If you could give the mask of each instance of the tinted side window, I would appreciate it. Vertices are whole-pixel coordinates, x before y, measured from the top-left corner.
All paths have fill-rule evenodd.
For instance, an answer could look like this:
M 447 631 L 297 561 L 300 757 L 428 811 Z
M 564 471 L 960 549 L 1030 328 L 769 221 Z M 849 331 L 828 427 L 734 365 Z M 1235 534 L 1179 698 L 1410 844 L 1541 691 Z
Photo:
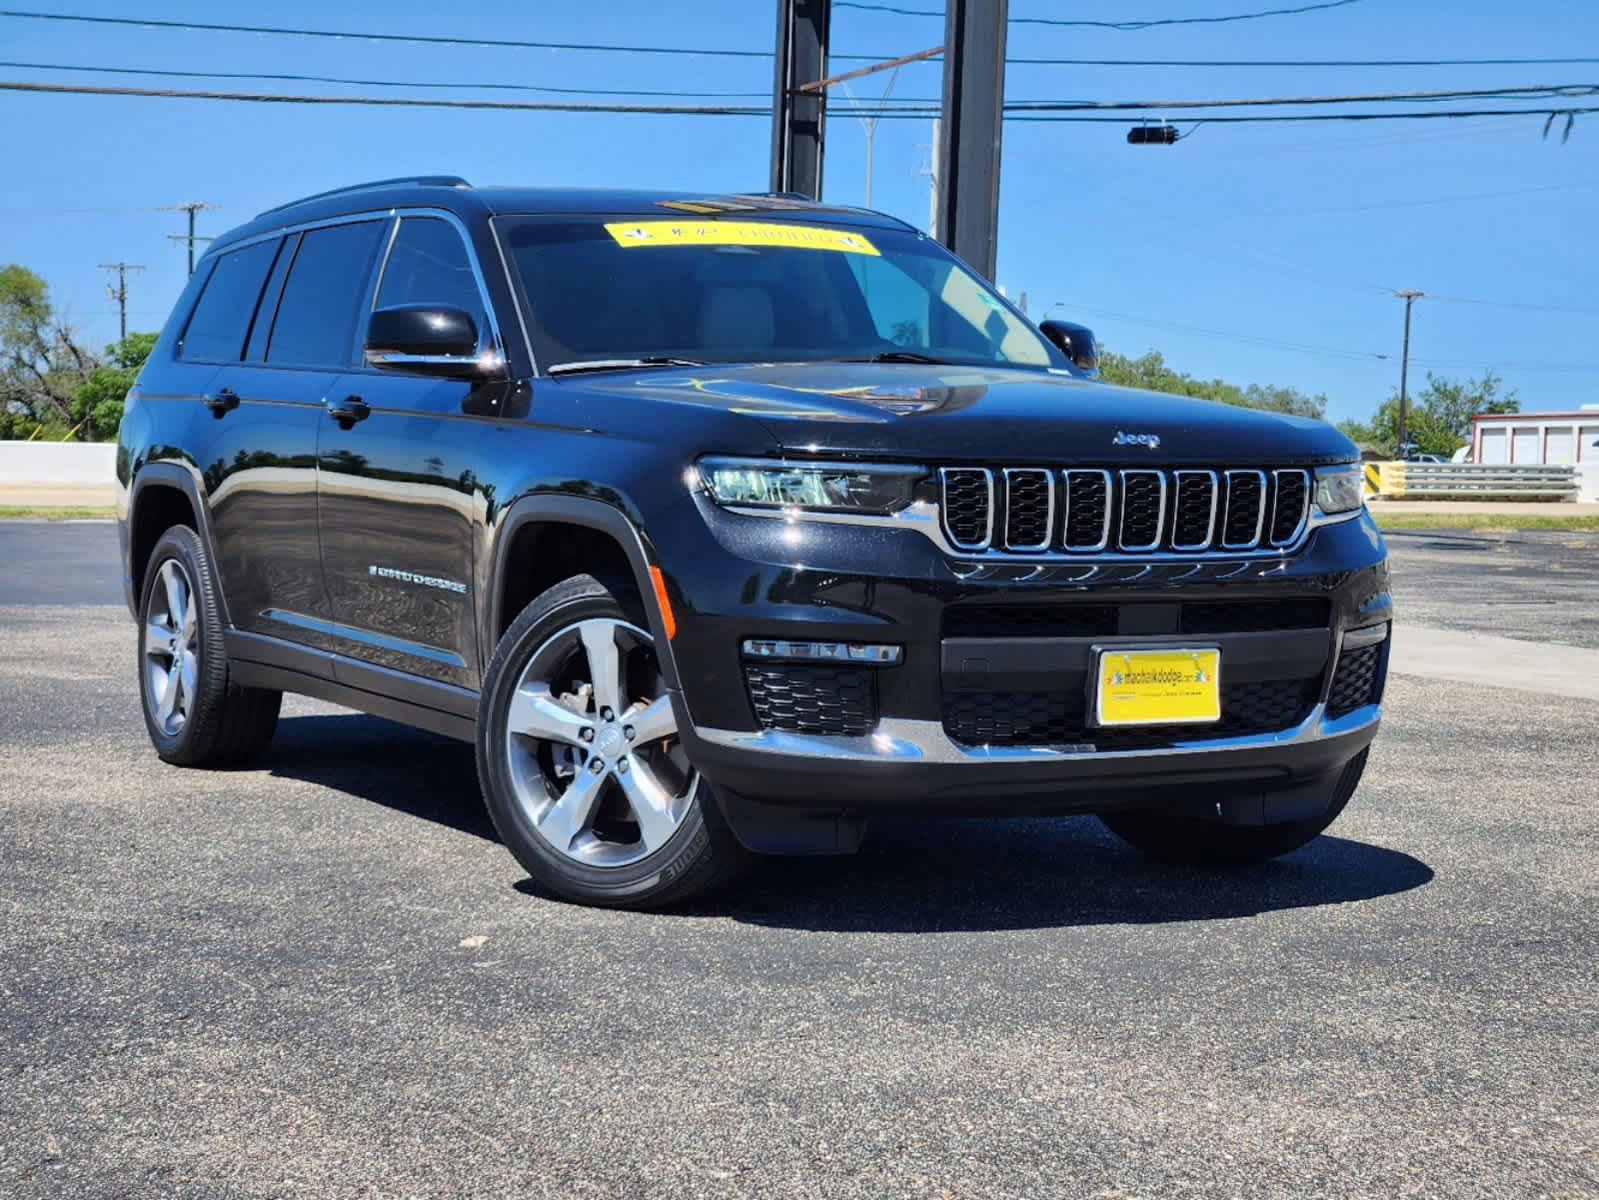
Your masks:
M 484 327 L 483 304 L 467 249 L 460 235 L 452 225 L 440 218 L 403 218 L 386 264 L 376 302 L 377 308 L 406 304 L 424 304 L 457 307 L 471 315 L 481 334 Z
M 179 344 L 179 355 L 185 359 L 208 361 L 235 361 L 239 359 L 257 307 L 263 284 L 272 266 L 280 244 L 279 240 L 268 240 L 219 255 Z
M 370 221 L 311 230 L 305 233 L 283 289 L 267 352 L 267 362 L 307 366 L 342 367 L 350 363 L 355 327 L 365 294 L 370 267 L 384 224 Z

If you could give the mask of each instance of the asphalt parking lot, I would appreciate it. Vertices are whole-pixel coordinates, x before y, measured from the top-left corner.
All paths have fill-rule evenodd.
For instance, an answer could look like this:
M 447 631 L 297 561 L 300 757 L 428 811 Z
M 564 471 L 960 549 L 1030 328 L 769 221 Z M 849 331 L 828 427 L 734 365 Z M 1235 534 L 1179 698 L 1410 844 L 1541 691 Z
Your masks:
M 1598 704 L 1564 695 L 1400 675 L 1361 791 L 1331 835 L 1272 865 L 1221 875 L 1149 865 L 1087 819 L 879 826 L 857 859 L 774 862 L 738 894 L 685 912 L 645 915 L 584 910 L 542 896 L 496 843 L 477 796 L 470 748 L 305 700 L 291 700 L 266 765 L 212 774 L 162 766 L 144 738 L 133 676 L 134 628 L 116 593 L 112 526 L 0 523 L 0 924 L 0 1194 L 11 1196 L 1050 1197 L 1571 1197 L 1599 1195 L 1599 796 L 1593 756 Z M 1392 538 L 1404 620 L 1595 649 L 1599 538 L 1450 534 Z

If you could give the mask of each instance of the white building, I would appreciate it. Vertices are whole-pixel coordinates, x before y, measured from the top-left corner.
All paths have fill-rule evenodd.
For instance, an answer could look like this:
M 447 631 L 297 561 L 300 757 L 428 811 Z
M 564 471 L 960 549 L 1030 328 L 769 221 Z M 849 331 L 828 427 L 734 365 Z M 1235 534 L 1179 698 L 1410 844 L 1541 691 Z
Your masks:
M 1582 500 L 1599 500 L 1599 405 L 1588 405 L 1577 411 L 1494 414 L 1478 414 L 1472 418 L 1469 461 L 1485 464 L 1512 464 L 1523 465 L 1570 464 L 1578 466 Z

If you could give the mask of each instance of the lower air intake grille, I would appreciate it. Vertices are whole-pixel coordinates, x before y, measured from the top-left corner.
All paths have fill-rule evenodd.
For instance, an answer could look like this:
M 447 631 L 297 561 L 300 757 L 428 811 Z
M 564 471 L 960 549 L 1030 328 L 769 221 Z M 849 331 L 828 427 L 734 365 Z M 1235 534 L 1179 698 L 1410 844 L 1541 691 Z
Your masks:
M 1088 727 L 1086 698 L 1081 692 L 1004 692 L 944 693 L 944 728 L 954 741 L 971 746 L 1038 746 L 1068 744 L 1091 744 L 1100 751 L 1156 748 L 1182 740 L 1229 737 L 1280 731 L 1296 726 L 1309 715 L 1318 681 L 1312 678 L 1223 684 L 1221 721 L 1203 725 L 1097 729 Z
M 877 704 L 874 678 L 869 670 L 802 664 L 768 663 L 745 663 L 744 672 L 752 707 L 761 728 L 800 733 L 863 736 L 877 724 Z
M 1377 690 L 1382 648 L 1381 644 L 1345 651 L 1340 655 L 1327 701 L 1327 714 L 1332 717 L 1340 716 L 1373 701 Z

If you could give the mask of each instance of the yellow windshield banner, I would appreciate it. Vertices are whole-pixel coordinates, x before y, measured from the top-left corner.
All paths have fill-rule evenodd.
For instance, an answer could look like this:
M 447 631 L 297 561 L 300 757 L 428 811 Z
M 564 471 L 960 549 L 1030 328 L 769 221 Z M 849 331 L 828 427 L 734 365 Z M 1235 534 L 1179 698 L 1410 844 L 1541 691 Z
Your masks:
M 800 224 L 755 222 L 740 220 L 685 221 L 679 220 L 650 220 L 646 221 L 606 223 L 605 228 L 617 244 L 622 247 L 712 245 L 749 246 L 777 246 L 879 256 L 879 252 L 869 239 L 858 232 Z

